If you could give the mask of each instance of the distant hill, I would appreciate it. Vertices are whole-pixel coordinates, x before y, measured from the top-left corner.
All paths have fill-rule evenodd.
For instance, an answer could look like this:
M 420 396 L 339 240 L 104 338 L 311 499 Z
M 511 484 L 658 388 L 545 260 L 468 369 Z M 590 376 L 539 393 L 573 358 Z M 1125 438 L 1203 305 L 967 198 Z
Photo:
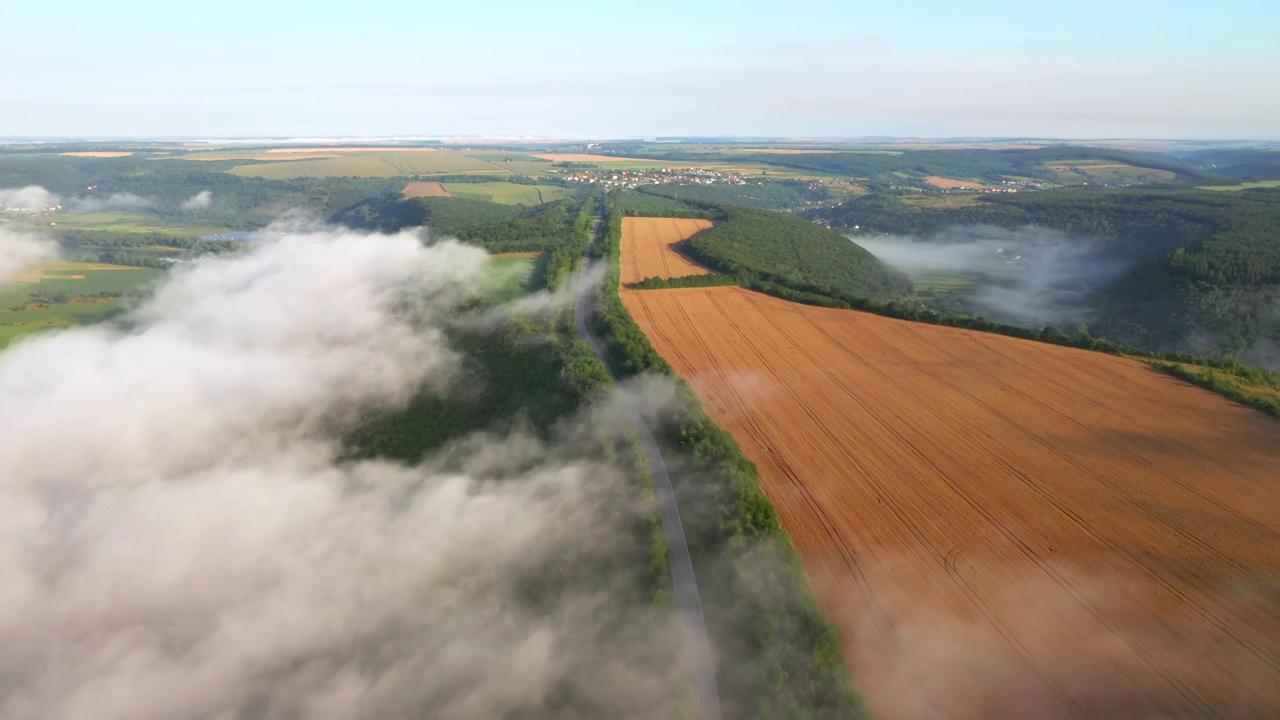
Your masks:
M 1130 270 L 1079 299 L 1080 306 L 1091 310 L 1088 328 L 1095 334 L 1150 350 L 1243 356 L 1246 362 L 1275 366 L 1280 357 L 1273 361 L 1248 354 L 1280 343 L 1280 190 L 1249 190 L 1229 193 L 1188 190 L 1121 189 L 1065 189 L 1030 193 L 987 195 L 974 204 L 962 207 L 912 206 L 889 194 L 873 194 L 808 214 L 837 228 L 859 227 L 861 233 L 888 233 L 947 241 L 936 234 L 955 226 L 1044 227 L 1100 240 L 1104 258 L 1124 263 Z
M 1280 179 L 1280 149 L 1215 149 L 1198 151 L 1189 155 L 1186 159 L 1203 167 L 1212 174 L 1239 180 L 1255 180 Z
M 1196 183 L 1207 182 L 1216 174 L 1202 163 L 1183 161 L 1166 154 L 1126 151 L 1098 147 L 1058 146 L 1029 149 L 902 149 L 774 153 L 741 151 L 731 153 L 684 148 L 609 146 L 618 155 L 635 154 L 657 159 L 676 161 L 726 161 L 761 163 L 778 167 L 870 180 L 872 185 L 887 186 L 900 183 L 908 177 L 940 176 L 946 178 L 971 178 L 995 183 L 1007 178 L 1026 178 L 1056 183 L 1062 179 L 1059 168 L 1075 166 L 1099 168 L 1126 166 L 1164 172 L 1168 182 Z

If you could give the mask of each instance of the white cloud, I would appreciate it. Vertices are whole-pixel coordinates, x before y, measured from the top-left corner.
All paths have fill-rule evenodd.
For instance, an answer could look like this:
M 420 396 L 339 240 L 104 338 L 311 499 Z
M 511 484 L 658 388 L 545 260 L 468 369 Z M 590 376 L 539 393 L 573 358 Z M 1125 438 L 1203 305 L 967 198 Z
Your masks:
M 59 196 L 37 185 L 31 185 L 19 188 L 0 189 L 0 209 L 4 207 L 32 210 L 50 207 L 60 204 L 61 200 Z
M 142 197 L 132 193 L 116 193 L 105 198 L 95 197 L 79 198 L 72 201 L 74 209 L 83 212 L 97 212 L 107 210 L 139 210 L 154 207 L 155 203 L 152 199 Z
M 210 190 L 205 190 L 198 193 L 182 203 L 180 207 L 183 211 L 194 212 L 207 209 L 211 207 L 212 199 L 212 194 Z
M 56 254 L 56 245 L 49 240 L 32 235 L 0 229 L 0 284 L 5 283 L 7 278 L 26 269 L 37 262 L 53 258 Z
M 583 717 L 669 717 L 666 657 L 657 676 L 626 661 L 626 647 L 644 646 L 661 633 L 651 613 L 631 616 L 613 593 L 606 572 L 627 529 L 616 523 L 618 470 L 583 460 L 575 442 L 551 447 L 526 436 L 473 437 L 419 466 L 345 459 L 342 438 L 369 409 L 400 404 L 420 389 L 447 394 L 459 371 L 459 356 L 444 339 L 443 319 L 486 272 L 486 253 L 448 241 L 425 248 L 414 234 L 378 236 L 331 231 L 287 233 L 239 257 L 203 260 L 180 269 L 120 326 L 79 328 L 28 340 L 0 355 L 0 607 L 0 718 L 160 720 L 187 717 L 502 717 L 543 703 L 566 688 L 590 709 Z M 526 599 L 551 577 L 558 593 L 549 607 L 537 611 Z M 560 574 L 594 566 L 580 586 L 560 582 Z

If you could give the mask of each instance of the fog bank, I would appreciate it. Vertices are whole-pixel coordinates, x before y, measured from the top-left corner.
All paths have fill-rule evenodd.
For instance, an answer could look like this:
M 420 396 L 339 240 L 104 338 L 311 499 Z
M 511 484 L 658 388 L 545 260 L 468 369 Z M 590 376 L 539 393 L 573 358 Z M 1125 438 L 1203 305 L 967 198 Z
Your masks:
M 621 471 L 577 452 L 574 433 L 607 432 L 608 404 L 566 429 L 564 442 L 550 446 L 523 434 L 471 437 L 417 466 L 345 460 L 342 439 L 371 408 L 395 407 L 419 391 L 452 393 L 462 360 L 443 333 L 446 315 L 478 281 L 488 262 L 485 252 L 448 241 L 425 247 L 412 232 L 389 236 L 330 230 L 286 233 L 234 258 L 207 258 L 173 270 L 165 284 L 117 325 L 79 328 L 27 339 L 0 355 L 0 619 L 0 718 L 90 719 L 439 717 L 670 717 L 668 670 L 676 662 L 640 663 L 635 658 L 660 650 L 665 625 L 640 606 L 626 604 L 610 567 L 631 541 L 623 518 L 639 509 L 617 506 Z
M 9 231 L 0 226 L 0 286 L 32 265 L 41 261 L 52 259 L 57 255 L 56 246 L 53 242 L 32 234 Z
M 1090 311 L 1086 301 L 1087 294 L 1126 269 L 1125 263 L 1108 256 L 1103 241 L 1033 226 L 1012 230 L 990 226 L 953 227 L 924 239 L 898 236 L 858 237 L 855 241 L 888 264 L 908 274 L 914 280 L 933 277 L 962 277 L 973 283 L 960 293 L 961 301 L 974 312 L 996 319 L 1036 327 L 1087 321 Z

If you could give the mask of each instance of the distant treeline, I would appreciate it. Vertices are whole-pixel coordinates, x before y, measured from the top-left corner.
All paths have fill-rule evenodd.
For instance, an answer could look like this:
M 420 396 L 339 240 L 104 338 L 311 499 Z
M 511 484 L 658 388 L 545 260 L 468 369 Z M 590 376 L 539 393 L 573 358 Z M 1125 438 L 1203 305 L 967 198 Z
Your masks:
M 1173 172 L 1180 182 L 1203 182 L 1211 178 L 1212 174 L 1195 165 L 1165 155 L 1124 151 L 1104 148 L 1060 146 L 1031 149 L 991 150 L 987 149 L 889 150 L 885 152 L 755 153 L 744 151 L 729 153 L 683 149 L 679 146 L 666 146 L 613 144 L 605 146 L 604 151 L 622 156 L 644 157 L 675 161 L 720 161 L 751 162 L 858 178 L 866 178 L 886 186 L 901 181 L 893 174 L 903 172 L 919 175 L 937 175 L 945 177 L 978 178 L 994 182 L 1010 175 L 1052 181 L 1057 177 L 1046 165 L 1076 161 L 1096 161 L 1137 166 Z
M 521 208 L 476 199 L 461 197 L 427 197 L 405 198 L 397 191 L 362 201 L 335 214 L 331 221 L 355 228 L 388 233 L 414 227 L 427 226 L 440 233 L 454 233 L 464 228 L 499 222 L 517 217 L 521 212 Z
M 192 235 L 182 235 L 175 232 L 152 232 L 140 233 L 105 230 L 88 230 L 76 229 L 57 232 L 57 241 L 64 257 L 85 261 L 163 269 L 171 267 L 173 258 L 187 258 L 209 254 L 221 254 L 239 251 L 244 247 L 242 243 L 229 240 L 203 240 Z M 156 248 L 173 250 L 157 254 Z

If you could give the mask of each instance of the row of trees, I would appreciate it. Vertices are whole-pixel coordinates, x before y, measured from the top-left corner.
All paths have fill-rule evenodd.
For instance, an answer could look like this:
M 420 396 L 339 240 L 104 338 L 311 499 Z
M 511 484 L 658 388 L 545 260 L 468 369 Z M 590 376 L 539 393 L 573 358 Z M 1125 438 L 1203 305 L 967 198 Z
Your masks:
M 607 264 L 607 275 L 599 288 L 592 323 L 605 342 L 610 365 L 623 377 L 652 372 L 677 381 L 678 399 L 675 409 L 657 430 L 661 440 L 670 448 L 669 463 L 680 463 L 676 490 L 681 499 L 686 535 L 694 560 L 708 626 L 722 655 L 717 671 L 720 687 L 738 688 L 736 702 L 750 709 L 751 718 L 857 718 L 865 712 L 853 688 L 842 656 L 839 635 L 817 605 L 801 563 L 779 523 L 773 505 L 761 489 L 756 467 L 747 459 L 733 438 L 706 415 L 691 388 L 677 377 L 668 363 L 658 354 L 620 300 L 619 289 L 622 208 L 610 202 L 607 215 L 607 231 L 598 252 Z

